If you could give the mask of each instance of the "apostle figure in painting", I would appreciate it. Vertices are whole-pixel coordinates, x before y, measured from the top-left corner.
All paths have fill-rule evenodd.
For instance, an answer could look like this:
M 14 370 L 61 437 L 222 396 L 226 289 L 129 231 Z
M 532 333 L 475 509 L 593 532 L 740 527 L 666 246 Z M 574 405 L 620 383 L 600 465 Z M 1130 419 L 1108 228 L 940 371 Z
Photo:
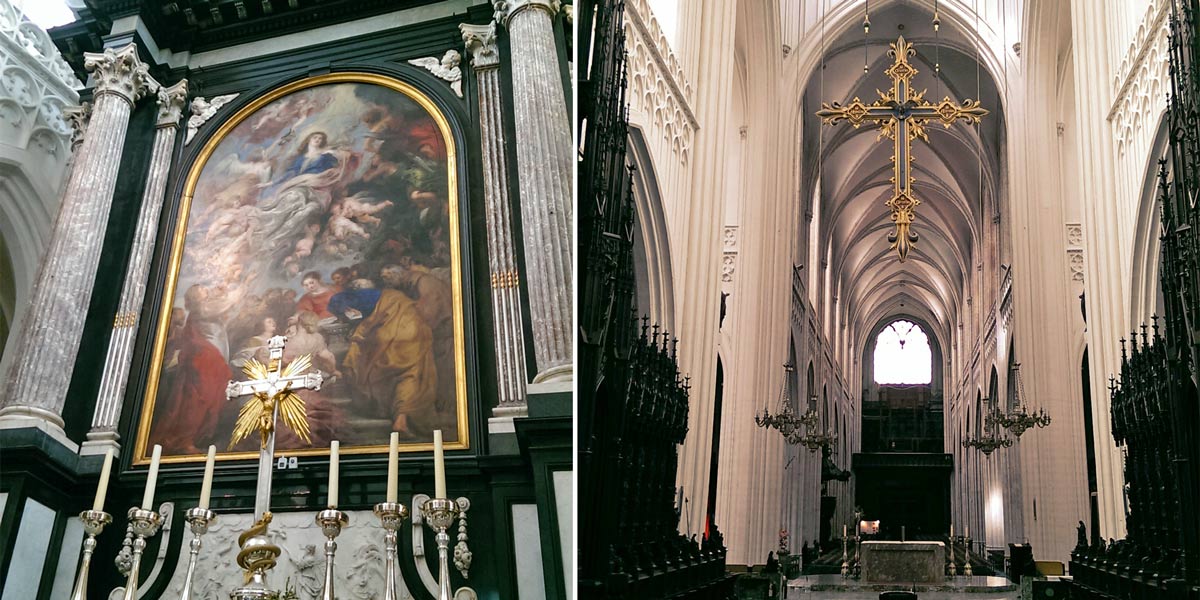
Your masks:
M 350 338 L 350 346 L 343 362 L 343 371 L 363 400 L 372 404 L 379 412 L 391 415 L 394 429 L 404 441 L 427 441 L 436 416 L 435 402 L 438 384 L 438 375 L 434 359 L 432 331 L 421 314 L 416 302 L 406 293 L 397 289 L 382 289 L 372 313 L 361 321 Z M 380 272 L 386 279 L 395 279 L 399 268 L 391 264 Z
M 160 394 L 158 414 L 154 439 L 163 445 L 165 451 L 175 454 L 201 454 L 200 448 L 214 441 L 221 410 L 225 400 L 225 390 L 232 374 L 227 361 L 228 344 L 221 316 L 227 306 L 228 297 L 204 285 L 191 285 L 184 295 L 184 307 L 187 312 L 186 323 L 178 334 L 177 372 L 171 379 L 171 386 Z
M 331 298 L 327 308 L 340 321 L 347 323 L 356 323 L 362 319 L 370 316 L 380 298 L 381 290 L 377 289 L 371 279 L 359 278 L 350 282 L 348 289 L 335 295 Z
M 289 363 L 299 356 L 304 355 L 311 355 L 315 368 L 339 378 L 341 374 L 337 368 L 336 359 L 326 344 L 324 336 L 318 332 L 319 319 L 316 314 L 308 310 L 300 310 L 293 316 L 294 322 L 293 327 L 289 329 L 286 345 L 283 356 L 285 363 Z
M 380 275 L 386 284 L 403 290 L 415 299 L 418 311 L 432 332 L 434 341 L 433 348 L 435 363 L 439 368 L 439 384 L 437 392 L 437 406 L 442 410 L 454 397 L 454 387 L 453 360 L 454 344 L 452 314 L 452 291 L 449 285 L 427 269 L 418 268 L 415 262 L 411 267 L 396 265 L 385 267 Z
M 303 276 L 302 284 L 306 292 L 297 302 L 295 309 L 297 313 L 304 311 L 312 312 L 322 319 L 332 316 L 327 307 L 335 292 L 324 284 L 320 272 L 316 271 L 310 271 Z
M 249 337 L 241 344 L 241 348 L 237 351 L 231 360 L 231 365 L 236 368 L 240 368 L 252 358 L 264 363 L 269 355 L 268 342 L 277 333 L 277 323 L 273 317 L 263 317 L 259 324 L 259 329 L 256 335 Z

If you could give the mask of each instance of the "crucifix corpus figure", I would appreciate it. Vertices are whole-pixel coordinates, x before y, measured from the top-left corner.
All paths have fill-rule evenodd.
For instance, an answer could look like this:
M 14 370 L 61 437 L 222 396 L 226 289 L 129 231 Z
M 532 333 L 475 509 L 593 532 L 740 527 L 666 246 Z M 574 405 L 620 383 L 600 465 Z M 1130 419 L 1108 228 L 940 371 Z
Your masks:
M 279 550 L 265 535 L 271 517 L 269 507 L 274 460 L 275 427 L 278 417 L 303 440 L 309 442 L 310 431 L 304 401 L 296 394 L 295 389 L 309 389 L 319 391 L 323 382 L 323 375 L 318 371 L 305 373 L 311 365 L 311 354 L 298 357 L 284 368 L 282 360 L 286 337 L 276 336 L 268 341 L 269 357 L 266 366 L 251 358 L 242 368 L 248 380 L 228 383 L 226 394 L 229 401 L 244 396 L 251 396 L 240 410 L 233 432 L 230 448 L 257 431 L 260 435 L 260 455 L 254 514 L 256 524 L 240 536 L 239 541 L 242 549 L 238 556 L 238 563 L 245 571 L 247 587 L 237 590 L 246 594 L 236 597 L 257 598 L 253 594 L 266 588 L 265 573 L 274 566 Z
M 957 119 L 978 125 L 988 111 L 981 107 L 978 100 L 967 99 L 960 105 L 956 104 L 947 96 L 938 104 L 931 104 L 924 99 L 925 90 L 915 92 L 911 90 L 911 80 L 918 71 L 909 64 L 908 57 L 916 55 L 911 45 L 901 35 L 895 44 L 890 44 L 888 54 L 896 61 L 885 72 L 893 81 L 892 89 L 887 93 L 877 90 L 880 98 L 871 104 L 864 104 L 857 96 L 847 105 L 824 103 L 816 115 L 823 119 L 823 123 L 833 125 L 844 119 L 858 129 L 864 122 L 878 123 L 880 130 L 879 140 L 886 137 L 894 141 L 893 170 L 893 196 L 886 202 L 896 229 L 888 235 L 888 240 L 902 263 L 919 236 L 910 228 L 915 217 L 914 210 L 921 202 L 912 191 L 911 162 L 911 141 L 916 138 L 929 142 L 925 128 L 927 122 L 937 118 L 947 130 Z

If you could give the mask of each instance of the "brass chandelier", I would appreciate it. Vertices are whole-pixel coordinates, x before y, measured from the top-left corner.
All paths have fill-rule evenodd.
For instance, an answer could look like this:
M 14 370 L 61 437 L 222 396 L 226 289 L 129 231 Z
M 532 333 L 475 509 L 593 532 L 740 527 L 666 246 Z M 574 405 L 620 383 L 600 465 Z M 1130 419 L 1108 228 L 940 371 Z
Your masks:
M 1015 406 L 1006 413 L 1002 413 L 997 409 L 996 418 L 999 424 L 1018 438 L 1027 430 L 1034 427 L 1045 427 L 1050 424 L 1051 418 L 1043 407 L 1031 413 L 1024 402 L 1025 396 L 1019 369 L 1021 363 L 1014 363 L 1012 370 L 1015 374 L 1016 388 Z
M 779 412 L 773 415 L 766 406 L 755 418 L 756 425 L 765 428 L 774 428 L 782 435 L 787 443 L 793 445 L 802 444 L 812 453 L 825 446 L 831 446 L 837 442 L 836 433 L 821 430 L 814 432 L 819 424 L 819 416 L 815 408 L 811 408 L 801 416 L 792 409 L 789 391 L 793 367 L 790 363 L 784 365 L 785 375 L 779 402 Z M 811 399 L 814 406 L 816 397 L 812 395 Z
M 998 410 L 992 410 L 987 413 L 984 420 L 983 434 L 977 437 L 964 439 L 962 443 L 963 448 L 974 448 L 989 456 L 994 451 L 1000 448 L 1007 448 L 1013 446 L 1013 440 L 1002 434 L 999 425 L 999 418 L 1000 414 Z

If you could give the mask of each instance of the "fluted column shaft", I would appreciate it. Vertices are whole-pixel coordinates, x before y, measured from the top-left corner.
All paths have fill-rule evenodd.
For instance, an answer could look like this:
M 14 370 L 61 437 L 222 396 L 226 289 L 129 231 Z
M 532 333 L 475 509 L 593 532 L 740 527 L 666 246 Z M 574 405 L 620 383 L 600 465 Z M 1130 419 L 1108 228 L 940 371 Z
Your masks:
M 119 437 L 116 428 L 128 379 L 131 355 L 142 309 L 150 264 L 179 122 L 187 96 L 187 81 L 183 80 L 170 88 L 160 89 L 157 95 L 158 117 L 149 169 L 131 253 L 117 313 L 114 322 L 91 429 L 88 433 L 85 449 L 93 448 L 100 452 L 109 445 L 115 444 Z
M 498 51 L 495 40 L 495 22 L 485 26 L 459 25 L 477 77 L 482 149 L 488 254 L 491 279 L 499 402 L 494 412 L 497 416 L 524 412 L 526 384 L 524 336 L 518 283 L 519 279 L 512 231 L 511 208 L 508 191 L 507 162 L 504 136 Z
M 37 274 L 29 307 L 15 348 L 19 354 L 10 372 L 0 414 L 2 420 L 39 419 L 60 432 L 63 425 L 61 416 L 77 353 L 94 283 L 133 103 L 143 95 L 150 80 L 132 44 L 118 51 L 109 48 L 102 54 L 85 54 L 85 67 L 92 72 L 96 81 L 95 101 L 85 139 L 76 155 L 76 162 L 65 190 L 47 251 Z
M 572 217 L 572 144 L 571 123 L 560 71 L 552 17 L 557 12 L 558 0 L 496 0 L 497 18 L 509 29 L 517 156 L 517 170 L 529 295 L 537 372 L 534 382 L 572 379 L 572 254 L 573 246 Z

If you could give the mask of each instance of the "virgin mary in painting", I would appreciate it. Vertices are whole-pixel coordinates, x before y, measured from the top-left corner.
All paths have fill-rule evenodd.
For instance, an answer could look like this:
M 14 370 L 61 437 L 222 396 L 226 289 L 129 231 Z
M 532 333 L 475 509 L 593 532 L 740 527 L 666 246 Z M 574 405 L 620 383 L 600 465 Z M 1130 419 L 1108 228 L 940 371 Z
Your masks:
M 229 380 L 242 378 L 241 365 L 264 354 L 264 340 L 276 332 L 288 336 L 284 361 L 308 353 L 327 381 L 319 392 L 303 391 L 315 449 L 337 438 L 346 447 L 381 444 L 393 430 L 410 443 L 430 443 L 433 429 L 443 429 L 451 442 L 464 431 L 461 333 L 458 281 L 455 186 L 445 124 L 429 102 L 407 88 L 352 80 L 333 83 L 299 85 L 242 111 L 208 143 L 197 162 L 191 204 L 184 203 L 175 244 L 182 244 L 182 258 L 174 275 L 170 307 L 164 307 L 154 364 L 158 377 L 149 388 L 138 448 L 161 443 L 167 456 L 197 455 L 209 444 L 226 447 L 241 402 L 227 402 L 224 389 Z M 311 447 L 279 427 L 277 447 L 286 451 Z M 255 451 L 253 439 L 238 444 L 235 450 Z

